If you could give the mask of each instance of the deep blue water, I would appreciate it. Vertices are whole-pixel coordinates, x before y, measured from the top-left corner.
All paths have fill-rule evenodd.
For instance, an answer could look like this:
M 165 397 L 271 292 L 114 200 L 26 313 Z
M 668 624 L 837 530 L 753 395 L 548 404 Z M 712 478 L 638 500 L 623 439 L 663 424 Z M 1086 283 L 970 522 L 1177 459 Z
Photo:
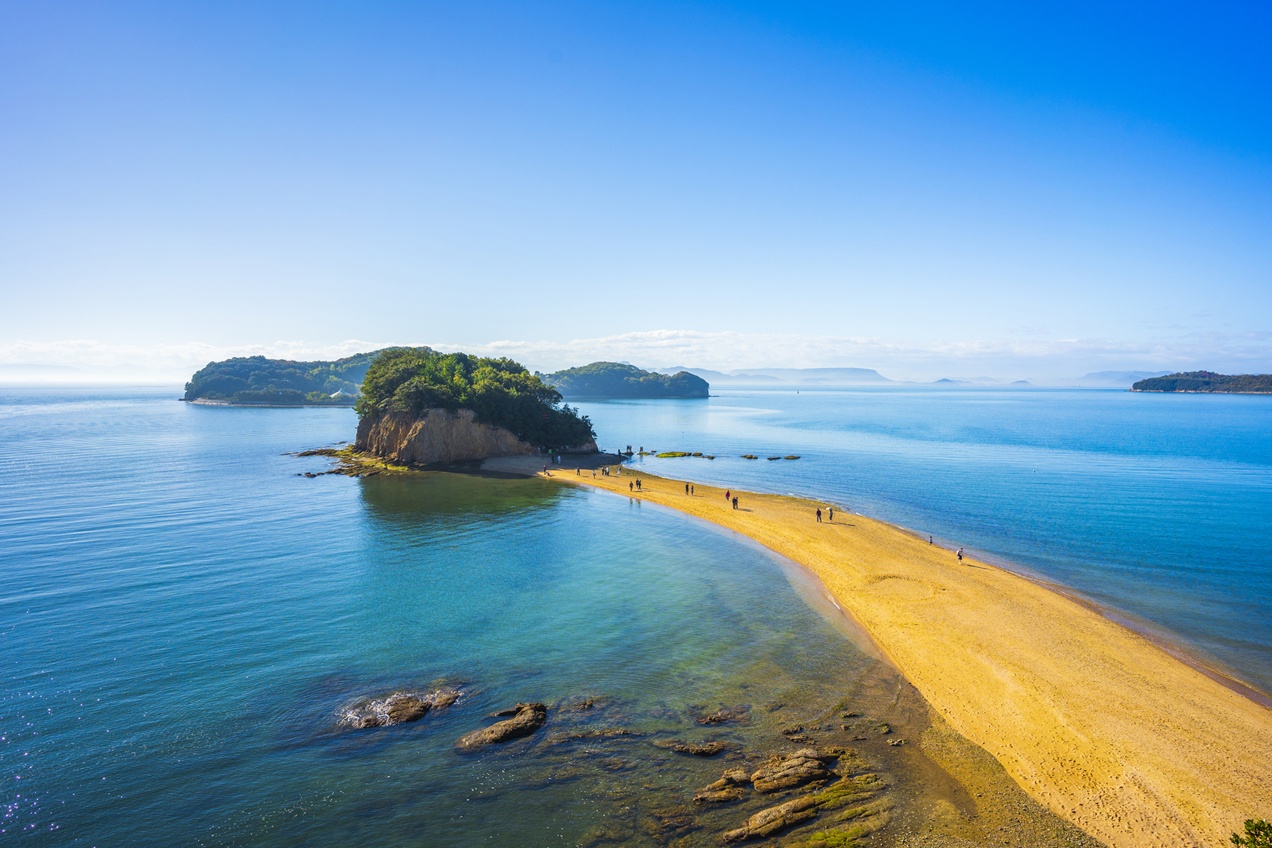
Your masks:
M 808 495 L 930 535 L 942 543 L 1058 582 L 1174 640 L 1267 693 L 1272 688 L 1272 396 L 1140 394 L 1121 391 L 861 388 L 837 390 L 725 391 L 707 400 L 581 403 L 595 423 L 601 447 L 699 451 L 717 458 L 638 459 L 650 472 L 748 489 Z M 766 456 L 798 454 L 798 461 L 767 461 Z
M 641 845 L 653 795 L 690 791 L 719 776 L 719 764 L 663 757 L 658 748 L 592 759 L 544 746 L 535 758 L 457 756 L 452 741 L 515 702 L 596 695 L 607 704 L 594 721 L 628 723 L 653 736 L 692 733 L 700 711 L 738 704 L 788 705 L 727 737 L 740 745 L 839 698 L 859 695 L 877 669 L 790 588 L 793 577 L 776 558 L 744 539 L 658 508 L 547 483 L 446 475 L 360 479 L 296 476 L 328 463 L 287 453 L 350 439 L 356 420 L 349 409 L 214 409 L 177 403 L 175 389 L 0 389 L 0 778 L 6 780 L 0 842 L 37 845 L 576 845 L 599 827 Z M 644 460 L 650 470 L 740 487 L 815 495 L 1040 573 L 1158 626 L 1264 689 L 1272 690 L 1272 568 L 1265 543 L 1272 509 L 1272 398 L 1134 395 L 1114 392 L 887 390 L 732 393 L 701 402 L 587 403 L 604 445 L 703 450 L 717 459 Z M 348 734 L 334 725 L 341 709 L 358 698 L 443 680 L 460 681 L 469 695 L 453 708 L 406 727 Z M 743 461 L 746 454 L 800 454 L 799 461 Z

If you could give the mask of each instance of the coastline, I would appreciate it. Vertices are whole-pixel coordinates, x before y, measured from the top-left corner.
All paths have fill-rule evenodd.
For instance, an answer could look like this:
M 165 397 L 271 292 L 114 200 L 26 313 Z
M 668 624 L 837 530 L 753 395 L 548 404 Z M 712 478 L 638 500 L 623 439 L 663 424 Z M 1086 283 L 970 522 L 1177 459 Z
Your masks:
M 197 398 L 190 400 L 183 398 L 177 398 L 181 402 L 199 406 L 207 406 L 241 408 L 309 408 L 313 407 L 322 408 L 353 408 L 353 403 L 311 402 L 303 403 L 247 403 L 225 400 L 202 398 Z
M 723 500 L 723 490 L 695 484 L 696 497 L 685 496 L 684 483 L 626 469 L 617 477 L 576 476 L 569 467 L 556 466 L 552 479 L 604 489 L 665 506 L 739 532 L 812 571 L 838 606 L 865 630 L 882 652 L 956 731 L 991 754 L 1033 799 L 1107 844 L 1134 846 L 1225 844 L 1246 818 L 1267 817 L 1272 800 L 1272 715 L 1254 691 L 1214 670 L 1194 667 L 1151 636 L 1136 632 L 1065 589 L 968 558 L 959 564 L 950 551 L 932 546 L 913 532 L 858 515 L 841 513 L 835 523 L 816 524 L 812 511 L 825 504 L 793 497 L 740 492 L 742 509 L 734 511 Z M 627 488 L 638 475 L 645 487 L 637 494 Z

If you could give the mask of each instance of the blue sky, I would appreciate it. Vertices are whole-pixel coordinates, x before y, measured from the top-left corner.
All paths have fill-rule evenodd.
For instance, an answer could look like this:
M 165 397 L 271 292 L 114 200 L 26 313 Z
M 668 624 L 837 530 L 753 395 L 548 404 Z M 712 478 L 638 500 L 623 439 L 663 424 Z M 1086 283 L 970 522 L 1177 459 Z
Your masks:
M 97 373 L 183 377 L 208 359 L 250 353 L 319 358 L 396 342 L 505 354 L 546 369 L 612 357 L 654 367 L 861 366 L 906 379 L 978 375 L 1043 379 L 1108 368 L 1272 370 L 1272 7 L 1261 5 L 948 4 L 682 3 L 0 3 L 0 289 L 5 307 L 0 366 L 65 365 Z

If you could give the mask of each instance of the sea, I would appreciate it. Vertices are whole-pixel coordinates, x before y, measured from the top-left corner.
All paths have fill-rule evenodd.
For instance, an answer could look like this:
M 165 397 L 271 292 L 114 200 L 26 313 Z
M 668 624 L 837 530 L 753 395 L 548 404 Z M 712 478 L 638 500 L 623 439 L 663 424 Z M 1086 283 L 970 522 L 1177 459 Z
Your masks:
M 541 480 L 440 473 L 353 478 L 325 473 L 331 460 L 296 453 L 350 441 L 357 421 L 351 409 L 242 409 L 181 404 L 177 387 L 0 387 L 0 844 L 30 846 L 717 845 L 732 813 L 699 809 L 690 799 L 728 763 L 675 751 L 677 743 L 719 741 L 734 760 L 763 756 L 782 732 L 851 733 L 868 765 L 885 778 L 898 821 L 920 805 L 914 786 L 932 769 L 917 748 L 883 743 L 923 729 L 899 682 L 800 569 L 745 538 L 644 502 Z M 701 452 L 702 457 L 634 457 L 635 469 L 737 488 L 812 496 L 840 509 L 881 518 L 1071 591 L 1191 657 L 1267 694 L 1272 686 L 1272 397 L 1122 393 L 1117 391 L 894 388 L 721 391 L 710 399 L 580 403 L 606 449 Z M 454 686 L 461 700 L 408 725 L 355 730 L 342 721 L 351 707 L 396 692 L 427 692 Z M 532 738 L 471 755 L 456 751 L 454 741 L 517 703 L 547 703 L 550 723 Z

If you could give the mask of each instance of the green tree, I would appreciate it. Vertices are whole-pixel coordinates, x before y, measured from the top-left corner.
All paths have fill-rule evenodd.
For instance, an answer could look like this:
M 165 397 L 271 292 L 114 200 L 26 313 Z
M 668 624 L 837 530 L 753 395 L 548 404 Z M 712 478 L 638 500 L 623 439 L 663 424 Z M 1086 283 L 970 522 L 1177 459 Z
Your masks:
M 595 437 L 589 420 L 567 406 L 561 406 L 561 394 L 514 361 L 506 358 L 481 358 L 462 353 L 442 354 L 427 348 L 396 348 L 383 351 L 367 371 L 355 409 L 360 417 L 397 411 L 418 418 L 431 409 L 472 409 L 478 421 L 507 429 L 525 441 L 543 447 L 556 448 L 582 444 Z
M 1249 846 L 1249 848 L 1272 848 L 1272 823 L 1262 820 L 1246 820 L 1244 824 L 1245 836 L 1243 837 L 1235 833 L 1231 834 L 1231 842 L 1238 846 Z

